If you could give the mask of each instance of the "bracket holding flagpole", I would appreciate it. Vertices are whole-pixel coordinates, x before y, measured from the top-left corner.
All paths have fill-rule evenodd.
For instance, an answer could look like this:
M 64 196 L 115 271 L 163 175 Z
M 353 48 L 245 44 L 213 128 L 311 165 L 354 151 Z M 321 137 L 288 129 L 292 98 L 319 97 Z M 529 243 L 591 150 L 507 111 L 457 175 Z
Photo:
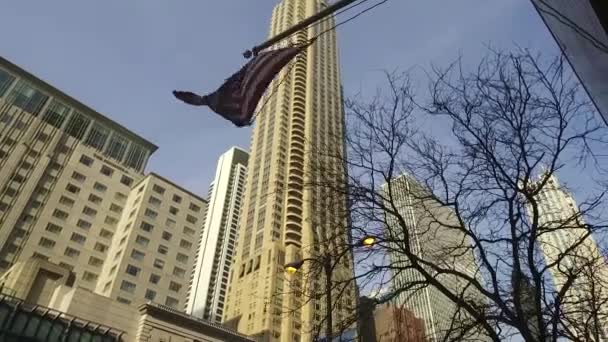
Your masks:
M 359 0 L 341 0 L 329 6 L 315 14 L 305 19 L 284 31 L 262 43 L 262 44 L 256 46 L 251 49 L 244 52 L 243 55 L 247 59 L 253 56 L 257 56 L 259 52 L 275 44 L 280 41 L 309 26 L 343 8 Z

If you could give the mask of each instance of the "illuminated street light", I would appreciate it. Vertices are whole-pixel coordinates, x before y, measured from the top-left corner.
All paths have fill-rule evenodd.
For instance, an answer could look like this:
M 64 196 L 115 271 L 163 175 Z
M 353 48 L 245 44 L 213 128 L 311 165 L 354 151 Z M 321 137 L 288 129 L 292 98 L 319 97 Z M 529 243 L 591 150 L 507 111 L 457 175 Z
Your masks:
M 360 245 L 363 246 L 368 247 L 372 247 L 377 242 L 375 237 L 371 236 L 367 236 L 360 240 Z

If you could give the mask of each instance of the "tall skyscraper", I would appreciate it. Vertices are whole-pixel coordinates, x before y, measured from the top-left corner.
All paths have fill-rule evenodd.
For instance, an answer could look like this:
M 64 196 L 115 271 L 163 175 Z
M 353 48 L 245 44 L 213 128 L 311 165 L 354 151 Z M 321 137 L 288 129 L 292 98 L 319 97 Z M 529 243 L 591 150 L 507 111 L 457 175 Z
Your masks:
M 325 187 L 307 186 L 311 181 L 328 180 L 343 182 L 345 178 L 342 164 L 318 154 L 321 149 L 331 156 L 342 152 L 344 122 L 336 37 L 334 30 L 323 35 L 279 74 L 262 101 L 253 134 L 243 210 L 240 225 L 236 259 L 233 269 L 224 319 L 234 324 L 242 334 L 254 335 L 261 341 L 310 341 L 312 331 L 321 323 L 329 310 L 324 307 L 323 297 L 308 301 L 297 294 L 298 290 L 323 289 L 324 279 L 307 279 L 299 272 L 293 275 L 285 275 L 283 265 L 289 262 L 318 257 L 326 251 L 337 250 L 348 237 L 345 231 L 345 199 L 332 195 Z M 273 9 L 270 36 L 277 34 L 305 18 L 323 9 L 326 3 L 320 0 L 283 0 Z M 335 305 L 331 310 L 335 323 L 342 322 L 352 305 L 356 296 L 354 288 L 334 298 Z M 335 25 L 333 17 L 291 36 L 291 42 L 303 43 Z M 334 270 L 332 277 L 345 277 L 352 274 L 352 262 L 347 255 Z M 314 262 L 307 262 L 303 267 L 313 267 Z
M 583 271 L 574 281 L 563 299 L 563 311 L 570 322 L 573 330 L 584 336 L 583 327 L 590 331 L 597 328 L 585 325 L 593 322 L 590 318 L 590 310 L 597 308 L 602 334 L 602 341 L 608 340 L 608 309 L 605 305 L 597 306 L 608 299 L 608 266 L 593 237 L 589 231 L 574 199 L 568 191 L 561 187 L 556 176 L 551 175 L 538 195 L 538 224 L 543 233 L 538 238 L 539 242 L 546 264 L 555 266 L 549 269 L 551 273 L 555 287 L 557 291 L 565 285 L 571 275 L 570 270 Z M 542 175 L 537 183 L 531 186 L 538 186 L 546 176 Z M 530 214 L 532 208 L 528 207 Z
M 149 299 L 180 309 L 184 308 L 188 283 L 194 262 L 195 243 L 199 239 L 207 201 L 155 174 L 144 175 L 144 171 L 149 157 L 157 149 L 153 144 L 6 60 L 0 57 L 0 273 L 32 257 L 47 260 L 72 272 L 81 287 L 125 303 L 140 303 Z
M 462 232 L 448 227 L 451 225 L 458 226 L 458 221 L 451 209 L 443 206 L 429 196 L 430 192 L 410 176 L 404 174 L 383 185 L 383 191 L 388 195 L 390 189 L 394 203 L 405 221 L 407 227 L 401 227 L 394 216 L 388 218 L 390 228 L 386 233 L 390 239 L 403 239 L 405 228 L 409 234 L 411 251 L 420 257 L 439 266 L 458 271 L 475 278 L 479 277 L 475 257 Z M 401 292 L 397 298 L 396 303 L 404 306 L 424 321 L 427 341 L 439 341 L 445 338 L 453 321 L 455 327 L 464 322 L 470 322 L 472 318 L 462 310 L 457 314 L 458 306 L 433 286 L 423 286 Z M 415 269 L 406 269 L 393 276 L 394 288 L 402 290 L 416 283 L 424 283 L 424 277 Z M 455 293 L 461 293 L 467 284 L 461 278 L 445 275 L 438 278 Z M 402 253 L 397 252 L 404 247 L 396 245 L 395 250 L 390 256 L 393 264 L 406 266 L 410 263 Z M 484 299 L 470 286 L 464 293 L 465 300 L 483 303 Z M 461 331 L 456 331 L 451 334 L 456 334 Z M 429 268 L 428 272 L 434 272 Z
M 604 0 L 531 0 L 536 9 L 556 40 L 560 48 L 569 61 L 581 82 L 594 102 L 603 118 L 608 124 L 608 3 Z
M 191 284 L 188 291 L 187 313 L 206 320 L 210 320 L 219 323 L 223 316 L 229 278 L 229 272 L 233 261 L 240 217 L 249 155 L 246 151 L 234 147 L 220 156 L 214 179 L 209 188 L 209 203 L 203 231 L 198 245 Z

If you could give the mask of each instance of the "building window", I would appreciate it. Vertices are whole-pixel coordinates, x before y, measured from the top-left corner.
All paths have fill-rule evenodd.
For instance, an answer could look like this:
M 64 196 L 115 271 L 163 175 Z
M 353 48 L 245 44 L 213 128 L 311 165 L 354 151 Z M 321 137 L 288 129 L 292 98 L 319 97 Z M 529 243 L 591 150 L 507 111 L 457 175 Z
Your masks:
M 108 239 L 111 239 L 113 237 L 113 233 L 111 231 L 104 229 L 103 228 L 100 232 L 100 237 Z
M 66 132 L 73 137 L 79 140 L 82 139 L 89 125 L 91 120 L 81 114 L 77 112 L 73 112 L 71 116 L 65 129 Z M 92 164 L 92 159 L 91 162 Z
M 132 185 L 133 181 L 133 179 L 127 176 L 123 175 L 121 178 L 120 182 L 125 185 L 130 187 Z
M 56 242 L 52 240 L 42 237 L 39 242 L 39 245 L 42 247 L 51 249 L 55 246 Z
M 187 241 L 185 240 L 181 240 L 180 243 L 180 247 L 190 250 L 192 246 L 192 242 Z
M 86 240 L 86 237 L 77 233 L 73 233 L 71 237 L 71 241 L 73 241 L 80 244 L 84 244 Z
M 105 144 L 109 134 L 109 130 L 97 123 L 94 123 L 85 141 L 85 144 L 94 148 L 101 151 Z
M 105 245 L 98 242 L 97 242 L 94 247 L 94 250 L 100 252 L 105 253 L 107 251 L 108 247 Z
M 162 235 L 162 238 L 167 241 L 170 241 L 172 237 L 172 234 L 166 231 L 164 231 Z
M 140 235 L 139 234 L 136 238 L 135 242 L 139 245 L 143 247 L 147 247 L 150 241 L 150 240 Z
M 7 90 L 15 80 L 15 77 L 10 74 L 4 70 L 0 69 L 0 97 L 2 97 Z
M 170 290 L 175 292 L 179 292 L 181 290 L 182 286 L 181 284 L 171 281 L 169 287 Z
M 167 219 L 166 222 L 166 226 L 169 228 L 174 228 L 176 224 L 176 221 L 171 219 Z
M 133 251 L 132 249 L 131 258 L 132 258 L 139 261 L 143 260 L 145 256 L 145 253 L 139 251 L 134 249 Z
M 121 162 L 125 154 L 127 147 L 128 143 L 127 139 L 115 133 L 114 133 L 111 138 L 106 149 L 105 154 L 111 158 Z
M 163 269 L 165 262 L 163 260 L 159 259 L 155 259 L 154 262 L 153 266 L 156 268 L 161 269 Z
M 95 204 L 100 204 L 102 202 L 102 198 L 94 194 L 90 194 L 88 198 L 88 202 L 89 201 Z
M 72 208 L 75 203 L 76 202 L 72 199 L 65 196 L 61 196 L 59 203 L 60 203 L 66 206 Z
M 101 267 L 99 266 L 103 265 L 103 260 L 100 259 L 95 257 L 91 256 L 88 263 L 89 263 L 89 265 L 96 267 Z
M 173 271 L 173 275 L 178 277 L 180 278 L 184 278 L 185 276 L 185 270 L 178 267 L 175 267 Z
M 110 216 L 106 216 L 104 223 L 110 225 L 110 226 L 114 226 L 118 223 L 118 219 L 115 218 Z
M 86 205 L 83 209 L 82 213 L 88 216 L 93 217 L 95 217 L 97 214 L 97 210 L 94 209 L 87 206 Z
M 190 236 L 194 236 L 195 234 L 195 230 L 191 228 L 187 227 L 184 227 L 183 232 L 185 235 Z
M 61 230 L 62 232 L 62 227 L 61 227 L 57 225 L 52 223 L 48 223 L 46 228 L 45 229 L 45 230 L 55 234 L 60 234 Z
M 114 197 L 116 197 L 114 198 L 120 201 L 123 201 L 127 199 L 127 196 L 125 194 L 118 192 L 116 192 Z
M 166 189 L 158 185 L 154 185 L 153 187 L 153 191 L 161 195 L 162 195 L 165 193 Z
M 167 247 L 163 245 L 159 245 L 158 248 L 158 253 L 165 255 L 168 253 L 168 249 Z
M 50 259 L 49 258 L 49 257 L 43 254 L 42 254 L 35 252 L 34 252 L 32 256 L 32 258 L 46 260 Z
M 69 215 L 68 213 L 58 209 L 55 209 L 52 215 L 53 216 L 61 220 L 65 220 L 67 219 Z
M 68 183 L 67 187 L 66 185 L 66 190 L 71 193 L 76 194 L 78 194 L 80 192 L 80 188 L 70 183 Z
M 127 154 L 125 162 L 126 165 L 137 170 L 141 170 L 144 165 L 146 157 L 146 150 L 142 147 L 133 143 L 132 143 Z
M 121 303 L 129 305 L 132 303 L 131 300 L 118 296 L 117 296 L 116 300 Z
M 194 224 L 196 224 L 197 220 L 197 218 L 191 215 L 187 215 L 186 220 L 188 222 Z
M 91 158 L 85 155 L 82 155 L 80 159 L 80 163 L 85 165 L 89 167 L 93 164 L 94 160 Z
M 136 286 L 135 284 L 125 280 L 123 280 L 121 284 L 120 289 L 126 292 L 130 293 L 134 293 Z
M 144 221 L 142 221 L 141 226 L 140 224 L 141 229 L 147 232 L 151 232 L 153 230 L 154 226 Z
M 48 99 L 48 96 L 37 90 L 36 90 L 24 82 L 20 80 L 13 90 L 11 94 L 14 98 L 13 105 L 18 107 L 36 116 L 37 116 L 44 105 Z
M 181 203 L 182 201 L 182 197 L 181 197 L 177 195 L 173 195 L 173 201 L 177 203 Z
M 95 190 L 103 193 L 104 192 L 107 190 L 107 186 L 106 186 L 103 184 L 97 182 L 94 184 L 94 188 Z
M 123 207 L 120 206 L 113 203 L 112 203 L 109 209 L 113 212 L 119 214 L 121 214 L 123 210 Z
M 131 275 L 137 277 L 140 271 L 140 268 L 137 267 L 129 264 L 126 269 L 126 273 Z
M 72 258 L 76 258 L 80 255 L 80 251 L 77 250 L 69 247 L 65 249 L 64 255 Z
M 186 263 L 188 262 L 188 256 L 184 254 L 180 253 L 178 253 L 176 257 L 177 262 Z
M 145 216 L 150 218 L 155 220 L 158 215 L 158 213 L 150 209 L 146 209 L 144 213 Z
M 82 174 L 78 172 L 74 171 L 72 175 L 72 178 L 79 182 L 84 182 L 86 179 L 86 177 Z
M 200 212 L 201 208 L 200 206 L 193 204 L 195 203 L 190 203 L 189 209 L 195 212 Z
M 152 195 L 149 199 L 148 203 L 156 207 L 160 206 L 162 202 L 161 200 L 153 196 Z
M 100 168 L 100 173 L 106 176 L 111 177 L 114 171 L 113 169 L 105 165 L 102 165 L 101 170 Z
M 69 108 L 62 104 L 54 100 L 53 100 L 45 112 L 42 118 L 44 121 L 55 127 L 60 128 L 62 125 L 66 117 L 70 110 Z
M 154 300 L 156 296 L 156 292 L 150 289 L 147 289 L 145 293 L 145 298 L 148 300 L 152 301 Z
M 81 219 L 79 219 L 77 223 L 77 225 L 78 227 L 83 229 L 88 230 L 92 227 L 92 225 L 91 223 Z
M 160 276 L 155 274 L 151 274 L 149 280 L 150 283 L 154 284 L 158 284 L 160 281 Z
M 170 306 L 168 307 L 176 308 L 178 305 L 179 301 L 177 299 L 167 296 L 165 303 L 165 305 Z

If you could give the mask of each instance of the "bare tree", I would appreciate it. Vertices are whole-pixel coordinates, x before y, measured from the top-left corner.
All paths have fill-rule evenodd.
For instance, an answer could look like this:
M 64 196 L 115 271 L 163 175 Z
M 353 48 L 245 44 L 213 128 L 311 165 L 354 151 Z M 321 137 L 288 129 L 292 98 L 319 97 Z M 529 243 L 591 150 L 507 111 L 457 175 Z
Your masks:
M 389 289 L 380 301 L 397 301 L 411 307 L 432 306 L 436 317 L 424 317 L 429 340 L 458 341 L 501 341 L 517 335 L 528 341 L 599 341 L 607 337 L 608 272 L 603 252 L 597 247 L 605 235 L 606 222 L 600 215 L 604 197 L 603 188 L 581 200 L 575 208 L 573 201 L 553 203 L 550 197 L 562 190 L 554 176 L 570 165 L 602 175 L 603 152 L 606 146 L 602 125 L 589 100 L 561 58 L 547 60 L 523 50 L 512 53 L 491 50 L 472 72 L 467 72 L 460 60 L 445 68 L 433 68 L 429 74 L 428 92 L 415 96 L 408 74 L 387 74 L 388 91 L 380 91 L 369 102 L 360 98 L 347 101 L 347 129 L 345 133 L 346 152 L 320 148 L 313 152 L 315 158 L 339 160 L 348 171 L 347 181 L 335 181 L 342 170 L 318 167 L 323 177 L 311 178 L 309 186 L 322 187 L 337 195 L 348 198 L 349 228 L 353 241 L 372 234 L 378 238 L 376 245 L 356 258 L 356 275 L 351 280 L 363 287 L 372 285 Z

